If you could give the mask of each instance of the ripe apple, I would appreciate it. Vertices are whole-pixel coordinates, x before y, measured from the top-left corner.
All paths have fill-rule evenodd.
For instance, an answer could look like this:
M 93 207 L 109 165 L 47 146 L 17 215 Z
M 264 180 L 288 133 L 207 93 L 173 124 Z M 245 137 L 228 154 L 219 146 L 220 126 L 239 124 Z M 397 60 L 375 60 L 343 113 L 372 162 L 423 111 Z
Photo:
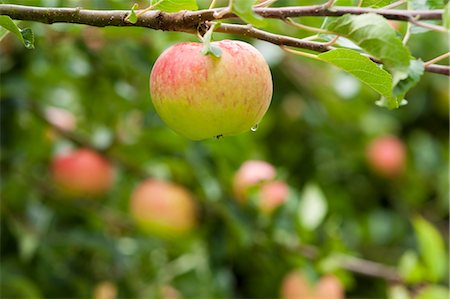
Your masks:
M 406 158 L 406 151 L 403 142 L 395 136 L 386 135 L 375 139 L 370 143 L 366 150 L 366 156 L 368 163 L 372 168 L 376 172 L 380 175 L 389 178 L 395 177 L 401 174 L 405 168 Z
M 286 275 L 282 282 L 281 289 L 281 298 L 284 299 L 344 299 L 344 288 L 338 278 L 333 275 L 325 275 L 313 286 L 308 279 L 299 271 L 292 271 Z
M 338 278 L 336 276 L 332 275 L 325 275 L 320 279 L 315 288 L 315 297 L 318 299 L 343 299 L 344 297 L 344 288 L 342 284 Z
M 195 140 L 239 134 L 247 131 L 259 123 L 270 105 L 272 94 L 272 79 L 268 65 L 260 53 L 253 46 L 240 41 L 225 40 L 211 43 L 222 50 L 222 54 L 220 58 L 201 54 L 203 45 L 200 43 L 188 42 L 177 44 L 165 50 L 154 64 L 150 78 L 150 91 L 154 107 L 161 118 L 172 130 L 190 139 Z
M 274 179 L 276 175 L 276 171 L 274 167 L 270 164 L 264 161 L 258 160 L 248 160 L 242 164 L 236 173 L 233 180 L 233 191 L 235 196 L 239 201 L 244 202 L 248 199 L 248 193 L 251 188 L 261 185 L 264 182 L 269 181 Z
M 140 228 L 150 234 L 164 238 L 170 238 L 184 236 L 194 228 L 196 223 L 196 207 L 192 195 L 183 187 L 173 183 L 154 179 L 148 179 L 141 183 L 134 191 L 131 197 L 130 208 L 131 214 Z
M 268 182 L 262 185 L 257 200 L 258 200 L 257 205 L 260 210 L 265 213 L 268 214 L 272 213 L 276 208 L 286 201 L 289 193 L 289 189 L 287 184 L 282 181 L 271 181 L 273 182 Z
M 298 271 L 292 271 L 285 276 L 282 282 L 281 289 L 281 299 L 313 299 L 311 296 L 312 290 L 309 282 L 306 277 L 304 277 L 302 273 Z
M 109 162 L 95 151 L 85 148 L 84 148 L 55 156 L 53 160 L 51 168 L 54 182 L 61 190 L 69 195 L 80 196 L 94 196 L 102 194 L 109 190 L 113 182 L 114 176 L 113 168 Z

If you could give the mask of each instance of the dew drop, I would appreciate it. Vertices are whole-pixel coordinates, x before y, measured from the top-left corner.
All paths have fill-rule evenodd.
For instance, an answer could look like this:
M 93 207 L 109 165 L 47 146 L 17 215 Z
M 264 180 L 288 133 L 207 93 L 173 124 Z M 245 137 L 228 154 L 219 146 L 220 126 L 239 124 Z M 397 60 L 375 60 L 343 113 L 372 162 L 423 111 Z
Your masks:
M 258 124 L 255 124 L 252 128 L 251 126 L 251 131 L 255 132 L 255 130 L 256 132 L 258 128 Z

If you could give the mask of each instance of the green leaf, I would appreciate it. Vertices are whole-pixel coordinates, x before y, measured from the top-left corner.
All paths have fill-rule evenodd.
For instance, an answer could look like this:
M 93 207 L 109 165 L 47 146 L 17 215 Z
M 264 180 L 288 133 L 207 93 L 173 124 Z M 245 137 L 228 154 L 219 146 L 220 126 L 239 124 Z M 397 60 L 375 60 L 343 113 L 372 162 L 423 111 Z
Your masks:
M 131 13 L 129 14 L 128 19 L 129 22 L 134 24 L 136 23 L 138 18 L 136 14 L 135 10 L 138 9 L 138 5 L 136 2 L 131 9 Z
M 412 251 L 406 251 L 400 259 L 399 264 L 399 272 L 403 279 L 408 283 L 418 283 L 423 279 L 424 275 L 424 270 L 422 266 L 416 253 Z
M 301 200 L 298 209 L 298 218 L 303 227 L 309 230 L 314 230 L 322 221 L 326 214 L 327 210 L 327 203 L 324 195 L 320 188 L 316 184 L 312 183 L 308 183 L 305 187 L 301 195 Z
M 208 55 L 210 54 L 218 58 L 222 56 L 222 50 L 217 46 L 211 44 L 213 30 L 221 24 L 217 23 L 214 23 L 205 34 L 203 37 L 203 43 L 202 54 L 204 55 Z
M 394 88 L 394 95 L 403 96 L 405 95 L 407 91 L 408 91 L 417 84 L 424 72 L 424 66 L 423 62 L 419 59 L 417 60 L 411 60 L 408 72 L 408 77 L 398 82 L 396 86 Z
M 369 7 L 378 8 L 386 6 L 392 3 L 392 1 L 390 0 L 365 0 L 362 2 L 362 6 L 365 7 Z
M 450 293 L 448 288 L 442 286 L 436 285 L 431 285 L 433 286 L 428 286 L 423 289 L 419 292 L 415 298 L 418 299 L 437 299 L 448 298 L 450 297 Z
M 404 286 L 398 285 L 393 285 L 395 286 L 391 286 L 388 290 L 388 299 L 410 299 L 411 297 L 408 291 Z
M 446 274 L 447 268 L 447 257 L 443 240 L 438 231 L 427 221 L 421 217 L 416 217 L 413 221 L 413 225 L 416 233 L 421 255 L 425 265 L 427 273 L 427 277 L 430 281 L 437 282 Z
M 395 30 L 391 27 L 383 17 L 370 13 L 361 15 L 345 15 L 336 19 L 328 25 L 327 30 L 346 37 L 354 42 L 368 53 L 380 60 L 392 75 L 394 84 L 408 76 L 410 60 L 410 52 L 403 44 L 401 40 L 397 35 Z
M 31 29 L 26 28 L 21 30 L 9 16 L 2 16 L 4 15 L 0 16 L 0 26 L 11 32 L 19 38 L 27 49 L 33 49 L 34 47 L 34 36 L 31 30 Z M 4 34 L 0 37 L 3 38 L 5 34 L 6 33 L 1 33 Z
M 150 5 L 155 5 L 155 9 L 166 12 L 177 12 L 183 10 L 197 10 L 198 8 L 196 0 L 164 0 L 160 1 L 156 0 L 152 0 L 154 1 L 151 1 Z
M 367 57 L 363 56 L 354 50 L 346 49 L 337 49 L 317 55 L 320 59 L 335 65 L 353 75 L 361 81 L 385 97 L 392 97 L 392 76 Z
M 415 86 L 420 79 L 424 72 L 424 66 L 422 60 L 411 60 L 408 73 L 408 76 L 404 79 L 400 81 L 394 86 L 393 93 L 394 96 L 390 98 L 383 97 L 375 103 L 379 106 L 384 107 L 391 109 L 394 109 L 407 104 L 407 102 L 404 98 L 406 94 L 411 88 Z
M 445 6 L 445 8 L 443 14 L 443 23 L 444 27 L 450 30 L 450 2 L 448 2 Z
M 255 0 L 233 0 L 231 3 L 231 11 L 241 18 L 243 21 L 249 23 L 258 27 L 262 27 L 265 26 L 265 22 L 264 18 L 259 15 L 255 14 L 252 9 L 253 6 L 255 2 Z
M 413 10 L 425 10 L 440 9 L 444 8 L 445 3 L 444 0 L 408 0 L 408 9 Z

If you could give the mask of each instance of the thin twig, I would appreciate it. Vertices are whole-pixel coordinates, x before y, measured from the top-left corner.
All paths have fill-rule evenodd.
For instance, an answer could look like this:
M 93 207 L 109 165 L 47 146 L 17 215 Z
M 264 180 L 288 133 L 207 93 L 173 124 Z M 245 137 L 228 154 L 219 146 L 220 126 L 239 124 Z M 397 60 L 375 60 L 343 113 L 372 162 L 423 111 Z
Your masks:
M 448 53 L 445 53 L 439 56 L 424 63 L 425 66 L 428 66 L 442 60 L 447 58 L 450 57 L 450 52 L 446 52 Z
M 296 55 L 310 58 L 318 60 L 320 59 L 317 56 L 317 55 L 301 51 L 291 49 L 285 46 L 280 46 L 283 50 L 292 54 Z
M 418 21 L 418 17 L 414 17 L 410 19 L 410 22 L 415 25 L 421 27 L 431 30 L 440 32 L 444 32 L 449 33 L 450 31 L 444 27 L 443 26 L 439 26 L 423 22 Z

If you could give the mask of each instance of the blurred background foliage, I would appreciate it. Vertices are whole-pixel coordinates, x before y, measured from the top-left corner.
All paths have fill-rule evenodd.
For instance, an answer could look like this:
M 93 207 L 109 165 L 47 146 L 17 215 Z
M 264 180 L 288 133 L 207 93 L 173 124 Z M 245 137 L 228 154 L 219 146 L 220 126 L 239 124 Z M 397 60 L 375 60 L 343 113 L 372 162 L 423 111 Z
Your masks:
M 20 27 L 31 27 L 35 34 L 35 50 L 26 50 L 12 34 L 0 42 L 1 102 L 1 292 L 3 298 L 209 298 L 279 298 L 282 279 L 291 270 L 300 269 L 314 280 L 330 272 L 344 284 L 347 298 L 404 298 L 405 291 L 432 299 L 447 292 L 448 269 L 441 238 L 448 244 L 449 89 L 447 76 L 425 74 L 419 84 L 407 95 L 408 105 L 392 111 L 375 106 L 377 95 L 351 76 L 329 65 L 284 53 L 277 47 L 260 41 L 248 40 L 262 52 L 271 67 L 274 83 L 273 102 L 257 131 L 223 139 L 192 142 L 175 134 L 163 124 L 152 106 L 149 93 L 149 73 L 156 59 L 165 48 L 181 41 L 197 41 L 194 35 L 146 30 L 142 28 L 98 28 L 66 24 L 48 25 L 22 22 Z M 199 207 L 199 224 L 192 236 L 178 240 L 165 240 L 140 232 L 129 214 L 129 203 L 132 190 L 146 177 L 161 178 L 185 186 L 195 197 Z M 85 147 L 88 143 L 114 162 L 116 181 L 108 193 L 98 199 L 68 198 L 54 189 L 49 168 L 53 155 L 67 148 Z M 232 179 L 241 164 L 250 159 L 265 160 L 276 167 L 279 178 L 290 186 L 289 199 L 272 215 L 261 215 L 253 206 L 237 204 L 232 191 Z M 406 149 L 406 169 L 398 178 L 384 178 L 372 170 L 366 160 L 366 148 L 373 139 L 385 135 L 395 135 L 404 142 Z M 341 255 L 358 257 L 396 268 L 407 282 L 394 286 L 387 279 L 366 277 L 342 267 Z M 427 60 L 447 51 L 447 41 L 438 33 L 414 34 L 408 43 L 414 56 Z M 93 9 L 129 9 L 135 2 L 98 0 L 86 1 L 28 0 L 27 5 L 81 7 Z M 74 114 L 76 123 L 73 135 L 59 133 L 44 119 L 47 108 L 59 108 Z M 268 30 L 301 37 L 308 33 L 271 20 Z M 278 1 L 276 6 L 316 4 L 311 1 Z M 433 264 L 444 264 L 445 271 L 432 278 Z M 303 18 L 305 24 L 320 26 L 321 18 Z M 243 39 L 237 36 L 214 34 L 215 39 Z M 305 217 L 312 217 L 313 226 L 301 225 Z M 312 258 L 302 246 L 313 246 L 315 253 Z M 210 1 L 198 1 L 200 7 L 207 7 Z M 433 253 L 427 246 L 440 248 Z

